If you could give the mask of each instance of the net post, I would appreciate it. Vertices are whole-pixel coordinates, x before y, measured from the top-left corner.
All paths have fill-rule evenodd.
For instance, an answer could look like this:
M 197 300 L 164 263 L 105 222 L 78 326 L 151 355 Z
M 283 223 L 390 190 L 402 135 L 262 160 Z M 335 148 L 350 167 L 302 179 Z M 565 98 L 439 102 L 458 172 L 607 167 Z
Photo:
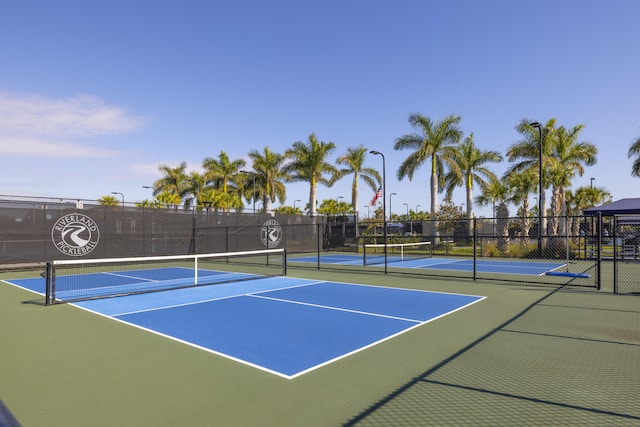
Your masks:
M 366 245 L 367 247 L 366 242 L 363 242 L 363 266 L 367 266 L 366 261 L 367 252 Z
M 53 292 L 52 285 L 52 278 L 51 273 L 53 266 L 52 267 L 52 262 L 48 261 L 46 264 L 45 277 L 46 282 L 45 293 L 45 305 L 48 305 L 47 306 L 52 304 L 52 296 Z
M 199 257 L 195 255 L 194 260 L 194 285 L 198 286 L 198 261 Z
M 286 276 L 287 274 L 287 250 L 285 247 L 283 250 L 283 261 L 282 272 L 283 276 Z

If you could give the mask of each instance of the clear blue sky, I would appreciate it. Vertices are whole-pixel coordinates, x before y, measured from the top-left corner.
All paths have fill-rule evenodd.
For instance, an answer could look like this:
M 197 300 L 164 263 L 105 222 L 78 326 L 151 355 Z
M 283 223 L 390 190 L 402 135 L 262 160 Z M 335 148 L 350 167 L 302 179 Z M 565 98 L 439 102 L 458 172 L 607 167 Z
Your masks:
M 0 17 L 0 153 L 2 160 L 0 194 L 96 199 L 113 191 L 124 193 L 127 203 L 152 197 L 143 187 L 159 179 L 159 165 L 177 166 L 183 160 L 196 171 L 205 157 L 217 157 L 222 149 L 232 158 L 248 158 L 247 152 L 267 146 L 279 153 L 314 132 L 320 140 L 337 143 L 333 158 L 360 144 L 386 155 L 388 192 L 396 192 L 392 203 L 395 214 L 420 205 L 422 210 L 429 210 L 429 164 L 422 166 L 412 180 L 397 181 L 396 169 L 409 152 L 392 150 L 395 138 L 412 131 L 407 119 L 414 111 L 438 120 L 449 114 L 459 114 L 465 136 L 472 132 L 479 148 L 502 152 L 521 137 L 513 128 L 523 117 L 543 122 L 553 117 L 568 128 L 583 123 L 582 139 L 599 147 L 598 163 L 575 181 L 574 187 L 593 183 L 610 191 L 615 199 L 640 196 L 640 180 L 632 178 L 628 147 L 640 134 L 640 25 L 640 2 L 636 0 L 562 0 L 521 2 L 512 0 L 384 1 L 191 1 L 3 1 Z M 330 188 L 318 187 L 318 199 L 350 197 L 350 178 Z M 308 183 L 287 184 L 287 205 L 308 201 Z M 359 203 L 361 212 L 374 193 L 362 184 Z M 369 155 L 367 166 L 381 168 L 381 158 Z M 453 195 L 456 205 L 465 202 L 462 188 Z M 499 176 L 509 167 L 507 161 L 494 167 Z M 486 208 L 474 207 L 476 214 L 491 214 Z

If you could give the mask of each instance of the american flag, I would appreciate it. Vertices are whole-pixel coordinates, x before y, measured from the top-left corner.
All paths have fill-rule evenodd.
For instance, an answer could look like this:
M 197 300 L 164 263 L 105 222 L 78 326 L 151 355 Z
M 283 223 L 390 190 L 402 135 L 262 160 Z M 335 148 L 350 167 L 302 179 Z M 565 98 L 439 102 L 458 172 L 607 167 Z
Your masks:
M 382 197 L 382 188 L 380 185 L 377 191 L 373 197 L 370 202 L 370 206 L 375 206 L 376 203 L 379 198 Z

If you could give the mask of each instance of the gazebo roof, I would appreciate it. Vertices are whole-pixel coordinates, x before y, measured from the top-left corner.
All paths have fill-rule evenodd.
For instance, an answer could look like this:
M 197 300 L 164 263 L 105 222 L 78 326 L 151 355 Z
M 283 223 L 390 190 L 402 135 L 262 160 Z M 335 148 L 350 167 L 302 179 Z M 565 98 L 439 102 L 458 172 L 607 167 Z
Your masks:
M 596 215 L 600 212 L 602 216 L 609 216 L 625 214 L 640 214 L 640 198 L 625 198 L 609 203 L 587 209 L 584 211 L 585 215 Z

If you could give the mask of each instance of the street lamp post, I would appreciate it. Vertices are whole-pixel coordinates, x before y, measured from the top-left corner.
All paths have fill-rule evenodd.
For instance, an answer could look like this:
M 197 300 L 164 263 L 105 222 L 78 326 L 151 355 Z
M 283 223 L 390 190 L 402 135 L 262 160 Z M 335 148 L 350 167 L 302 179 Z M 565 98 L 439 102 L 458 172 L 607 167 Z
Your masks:
M 293 201 L 293 208 L 295 214 L 296 205 L 296 202 L 300 202 L 301 200 L 299 199 L 297 199 Z
M 336 199 L 336 219 L 339 213 L 339 207 L 340 199 L 344 199 L 344 197 L 342 196 L 337 196 Z
M 404 203 L 402 204 L 406 206 L 406 221 L 409 222 L 410 226 L 410 231 L 412 235 L 412 224 L 409 219 L 409 208 L 408 203 Z
M 111 194 L 116 195 L 120 195 L 122 199 L 122 208 L 124 214 L 125 207 L 125 203 L 124 194 L 120 192 L 111 192 Z
M 152 202 L 155 202 L 155 198 L 153 193 L 155 192 L 155 188 L 153 186 L 149 186 L 143 185 L 142 188 L 147 189 L 149 189 L 153 190 L 152 194 L 152 198 L 153 198 Z
M 590 179 L 590 188 L 593 189 L 593 182 L 595 179 L 596 178 L 592 177 Z
M 382 197 L 383 205 L 383 227 L 384 249 L 384 271 L 386 275 L 388 272 L 387 263 L 388 265 L 387 242 L 387 230 L 386 207 L 386 163 L 384 155 L 380 152 L 375 150 L 371 150 L 370 154 L 376 155 L 380 155 L 382 157 L 383 169 L 383 193 Z
M 539 183 L 538 208 L 538 256 L 542 258 L 542 218 L 543 218 L 541 205 L 542 203 L 543 183 L 542 168 L 542 152 L 543 148 L 542 131 L 542 125 L 538 122 L 532 122 L 530 125 L 533 127 L 538 129 L 539 138 L 538 145 L 538 161 Z
M 389 194 L 389 218 L 391 221 L 392 211 L 392 197 L 393 195 L 397 195 L 397 193 L 393 192 Z

